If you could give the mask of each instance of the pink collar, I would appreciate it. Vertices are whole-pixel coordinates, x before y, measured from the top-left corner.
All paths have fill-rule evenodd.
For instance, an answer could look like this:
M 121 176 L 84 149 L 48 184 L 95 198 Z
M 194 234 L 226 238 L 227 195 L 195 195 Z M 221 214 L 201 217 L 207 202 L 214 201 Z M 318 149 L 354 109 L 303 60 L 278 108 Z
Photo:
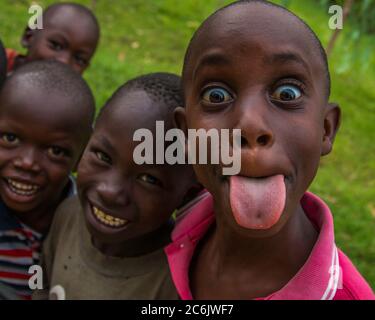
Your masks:
M 265 298 L 259 298 L 266 300 L 291 300 L 296 299 L 319 300 L 331 300 L 335 295 L 340 279 L 340 271 L 338 253 L 334 240 L 334 232 L 332 215 L 327 205 L 319 198 L 310 192 L 306 192 L 301 200 L 301 204 L 308 217 L 314 224 L 317 228 L 319 232 L 319 236 L 307 261 L 295 276 L 281 289 Z M 189 285 L 189 270 L 190 262 L 198 242 L 204 235 L 209 227 L 214 222 L 213 201 L 212 196 L 207 192 L 201 195 L 199 201 L 187 208 L 181 216 L 172 234 L 172 243 L 165 248 L 174 283 L 182 300 L 193 300 Z

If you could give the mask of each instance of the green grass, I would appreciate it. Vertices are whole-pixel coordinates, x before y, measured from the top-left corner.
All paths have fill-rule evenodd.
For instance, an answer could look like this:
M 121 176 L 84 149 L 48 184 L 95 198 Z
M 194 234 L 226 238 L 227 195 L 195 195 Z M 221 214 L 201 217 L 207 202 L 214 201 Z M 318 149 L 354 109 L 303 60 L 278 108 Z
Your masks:
M 368 36 L 362 36 L 356 44 L 350 41 L 351 26 L 346 24 L 330 60 L 330 67 L 332 75 L 332 101 L 340 103 L 343 113 L 342 125 L 336 140 L 333 153 L 323 159 L 318 175 L 310 189 L 324 199 L 330 206 L 334 214 L 337 243 L 350 258 L 373 287 L 375 287 L 375 115 L 375 57 L 374 52 L 375 40 Z M 96 2 L 94 10 L 101 24 L 102 34 L 100 46 L 90 68 L 85 75 L 95 94 L 98 108 L 102 106 L 115 89 L 129 79 L 140 74 L 159 71 L 180 72 L 185 48 L 193 32 L 203 19 L 215 9 L 232 1 L 216 0 L 157 0 L 147 1 L 143 0 L 91 1 L 78 1 L 89 6 Z M 19 43 L 20 36 L 28 18 L 27 9 L 31 1 L 1 0 L 0 17 L 1 24 L 0 35 L 7 46 L 21 50 Z M 317 1 L 303 0 L 291 0 L 291 9 L 307 21 L 318 34 L 325 46 L 332 32 L 327 25 L 329 17 L 327 11 L 316 5 Z M 55 1 L 37 1 L 43 7 Z

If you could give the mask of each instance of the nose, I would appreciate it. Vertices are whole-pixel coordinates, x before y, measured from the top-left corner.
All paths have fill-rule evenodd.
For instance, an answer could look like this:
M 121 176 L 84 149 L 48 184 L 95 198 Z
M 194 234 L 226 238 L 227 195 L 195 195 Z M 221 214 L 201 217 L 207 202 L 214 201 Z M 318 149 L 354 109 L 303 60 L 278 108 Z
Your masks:
M 269 122 L 270 121 L 269 116 L 271 111 L 264 100 L 263 102 L 259 97 L 258 99 L 250 99 L 238 108 L 239 111 L 237 128 L 241 129 L 241 149 L 262 149 L 271 147 L 274 142 L 274 133 Z
M 26 148 L 14 159 L 14 163 L 13 161 L 15 167 L 24 171 L 32 172 L 37 173 L 41 170 L 41 167 L 39 161 L 39 151 L 32 147 L 28 147 L 30 148 Z
M 64 52 L 60 52 L 55 58 L 55 60 L 68 65 L 72 65 L 72 58 L 70 53 L 66 51 L 62 51 Z
M 130 202 L 129 189 L 126 183 L 125 179 L 114 178 L 110 176 L 107 176 L 106 179 L 101 180 L 97 188 L 97 193 L 99 197 L 100 201 L 102 201 L 105 206 L 110 207 L 122 207 L 128 205 Z

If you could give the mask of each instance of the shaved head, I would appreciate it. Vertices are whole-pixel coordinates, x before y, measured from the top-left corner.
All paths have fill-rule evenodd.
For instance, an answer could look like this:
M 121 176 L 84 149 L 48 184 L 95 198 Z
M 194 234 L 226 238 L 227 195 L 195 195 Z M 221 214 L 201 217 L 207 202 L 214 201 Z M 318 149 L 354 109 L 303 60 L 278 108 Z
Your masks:
M 99 38 L 100 29 L 98 21 L 94 14 L 86 7 L 82 5 L 75 3 L 64 2 L 62 3 L 58 3 L 50 5 L 43 13 L 43 17 L 46 24 L 53 22 L 54 19 L 64 11 L 71 16 L 76 16 L 80 20 L 87 25 L 89 25 L 94 37 Z
M 218 25 L 226 25 L 221 30 L 233 37 L 239 37 L 241 34 L 241 30 L 250 29 L 254 38 L 261 37 L 267 33 L 276 35 L 281 41 L 291 39 L 302 48 L 304 48 L 306 56 L 318 56 L 320 60 L 316 62 L 316 66 L 324 76 L 325 84 L 325 95 L 328 100 L 330 93 L 330 76 L 326 54 L 319 39 L 310 27 L 300 18 L 285 8 L 270 2 L 261 0 L 241 0 L 230 4 L 216 11 L 203 22 L 193 36 L 188 46 L 184 60 L 184 64 L 182 78 L 184 84 L 191 75 L 191 65 L 192 57 L 201 52 L 207 47 L 213 44 L 210 40 L 215 41 L 218 39 L 210 39 L 210 34 L 216 32 Z M 242 25 L 239 24 L 244 21 L 247 22 Z M 240 11 L 236 9 L 242 7 Z M 246 46 L 245 42 L 242 46 Z M 283 32 L 282 30 L 288 30 Z
M 54 61 L 35 61 L 24 65 L 15 70 L 6 80 L 0 95 L 0 100 L 2 104 L 6 101 L 5 105 L 14 106 L 21 106 L 29 102 L 31 106 L 30 111 L 39 114 L 41 119 L 43 115 L 51 117 L 50 122 L 66 119 L 66 124 L 70 126 L 76 126 L 85 137 L 90 134 L 95 111 L 95 103 L 93 95 L 88 85 L 82 77 L 68 66 L 62 63 Z
M 122 101 L 128 97 L 129 93 L 133 93 L 137 90 L 139 94 L 144 94 L 153 102 L 155 109 L 158 108 L 157 112 L 164 118 L 169 119 L 172 123 L 173 110 L 178 107 L 183 106 L 183 102 L 181 86 L 181 80 L 180 76 L 174 74 L 161 72 L 159 73 L 153 73 L 140 76 L 130 80 L 118 89 L 107 103 L 105 107 L 103 107 L 98 118 L 100 118 L 103 112 L 107 112 L 106 109 L 115 107 L 117 108 L 122 107 Z M 113 112 L 112 108 L 110 111 Z

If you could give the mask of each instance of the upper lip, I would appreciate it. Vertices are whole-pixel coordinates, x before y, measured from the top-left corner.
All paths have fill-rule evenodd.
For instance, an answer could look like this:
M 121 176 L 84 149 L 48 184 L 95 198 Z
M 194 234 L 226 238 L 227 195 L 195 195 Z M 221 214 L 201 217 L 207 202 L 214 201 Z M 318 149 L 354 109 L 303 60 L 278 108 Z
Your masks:
M 291 175 L 289 173 L 277 171 L 265 170 L 258 170 L 255 172 L 248 172 L 250 171 L 244 172 L 240 172 L 236 175 L 243 177 L 257 179 L 266 178 L 277 175 L 283 175 L 284 177 L 285 178 L 289 178 Z
M 5 180 L 12 180 L 19 183 L 23 184 L 36 186 L 40 188 L 41 186 L 40 184 L 30 180 L 22 178 L 16 177 L 5 177 Z

